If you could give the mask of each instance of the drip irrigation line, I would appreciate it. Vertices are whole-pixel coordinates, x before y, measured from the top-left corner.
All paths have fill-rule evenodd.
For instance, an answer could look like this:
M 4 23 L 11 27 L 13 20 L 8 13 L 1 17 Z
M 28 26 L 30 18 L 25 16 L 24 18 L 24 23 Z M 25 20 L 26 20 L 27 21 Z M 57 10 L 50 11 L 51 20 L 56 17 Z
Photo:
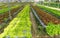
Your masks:
M 37 15 L 35 10 L 31 7 L 32 11 L 32 12 L 34 15 L 38 20 L 41 25 L 45 28 L 46 26 L 42 21 L 38 15 Z

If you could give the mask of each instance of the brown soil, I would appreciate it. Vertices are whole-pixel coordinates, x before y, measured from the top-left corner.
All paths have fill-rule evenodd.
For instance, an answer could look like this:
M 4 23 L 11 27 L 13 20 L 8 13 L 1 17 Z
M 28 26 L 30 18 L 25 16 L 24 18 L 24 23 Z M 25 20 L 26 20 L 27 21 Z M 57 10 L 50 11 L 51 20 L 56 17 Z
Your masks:
M 32 6 L 33 8 L 37 13 L 43 22 L 46 24 L 49 22 L 51 22 L 55 24 L 60 24 L 60 19 L 59 19 L 54 16 L 52 16 L 52 15 L 45 12 L 41 10 L 41 9 L 36 6 Z
M 33 14 L 31 13 L 33 12 L 30 12 L 30 16 L 32 24 L 31 30 L 32 32 L 32 38 L 36 38 L 37 29 L 37 25 Z

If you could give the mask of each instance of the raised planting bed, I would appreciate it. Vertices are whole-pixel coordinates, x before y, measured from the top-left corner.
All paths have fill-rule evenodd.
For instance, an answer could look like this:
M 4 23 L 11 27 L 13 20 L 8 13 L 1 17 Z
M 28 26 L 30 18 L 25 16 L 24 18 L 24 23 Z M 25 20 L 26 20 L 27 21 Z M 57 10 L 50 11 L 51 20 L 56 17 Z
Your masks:
M 12 8 L 14 9 L 10 10 L 10 12 L 12 17 L 14 17 L 15 14 L 17 14 L 17 12 L 20 8 L 21 6 L 22 8 L 21 7 L 21 11 L 23 7 L 22 7 L 23 5 L 19 6 L 15 8 L 13 6 Z M 5 13 L 0 15 L 0 25 L 3 21 L 4 23 L 4 18 L 7 18 L 8 20 L 9 16 L 9 11 L 5 12 Z
M 32 38 L 31 29 L 31 24 L 32 26 L 30 19 L 30 12 L 29 14 L 30 10 L 30 6 L 28 5 L 26 5 L 22 11 L 18 13 L 16 17 L 11 21 L 7 27 L 8 28 L 5 28 L 3 33 L 1 35 L 0 33 L 0 38 L 4 38 L 8 37 L 13 38 L 19 37 L 20 38 Z
M 60 19 L 58 19 L 55 17 L 41 10 L 36 6 L 32 6 L 33 10 L 34 9 L 36 13 L 35 16 L 37 13 L 38 16 L 42 21 L 45 25 L 44 29 L 46 30 L 44 30 L 50 37 L 51 35 L 51 37 L 56 35 L 56 36 L 60 35 L 60 30 L 59 32 L 60 28 L 59 29 L 60 25 Z M 41 25 L 43 26 L 42 22 Z M 40 21 L 40 20 L 39 19 L 39 21 Z
M 31 15 L 32 25 L 33 23 L 32 28 L 32 33 L 33 37 L 31 38 L 53 38 L 49 36 L 48 36 L 46 32 L 44 31 L 44 27 L 42 26 L 40 22 L 36 16 L 37 16 L 33 10 L 34 9 L 31 9 L 32 11 Z
M 55 24 L 60 24 L 60 19 L 58 19 L 55 17 L 41 10 L 37 7 L 36 6 L 32 6 L 36 11 L 37 13 L 44 22 L 46 24 L 49 22 L 53 22 Z
M 54 16 L 55 16 L 60 19 L 60 11 L 59 10 L 51 9 L 41 5 L 36 5 L 42 10 L 43 10 L 48 13 Z
M 30 18 L 35 20 L 32 20 L 33 22 L 32 21 L 33 25 L 32 26 L 33 26 L 32 32 L 34 32 L 32 34 L 33 35 L 33 38 L 59 38 L 59 36 L 52 36 L 53 37 L 49 36 L 46 32 L 45 28 L 41 24 L 37 17 L 36 17 L 36 14 L 35 15 L 33 9 L 32 9 L 33 15 L 31 14 L 32 16 L 31 16 L 32 18 Z M 53 29 L 50 29 L 51 31 L 50 32 L 53 31 Z M 48 29 L 49 26 L 47 28 Z M 36 29 L 36 32 L 35 32 Z M 53 35 L 53 32 L 52 32 Z M 33 16 L 34 15 L 34 17 Z M 34 18 L 35 17 L 35 19 Z M 52 26 L 52 25 L 50 24 Z M 57 31 L 55 30 L 55 31 Z M 36 32 L 38 32 L 36 33 Z M 37 27 L 37 28 L 36 27 Z M 50 28 L 51 28 L 51 27 Z M 56 27 L 55 27 L 56 28 Z
M 14 6 L 9 7 L 11 8 L 6 7 L 8 8 L 4 8 L 0 10 L 0 14 L 2 14 L 6 12 L 15 8 L 19 7 L 21 5 L 16 5 Z
M 1 22 L 0 27 L 0 34 L 3 33 L 4 29 L 5 28 L 6 28 L 11 21 L 11 20 L 15 18 L 18 13 L 24 8 L 22 4 L 21 8 L 20 6 L 18 10 L 17 8 L 15 13 L 11 13 L 12 15 L 12 19 L 10 20 L 8 16 L 0 20 L 3 20 L 1 21 L 0 22 Z

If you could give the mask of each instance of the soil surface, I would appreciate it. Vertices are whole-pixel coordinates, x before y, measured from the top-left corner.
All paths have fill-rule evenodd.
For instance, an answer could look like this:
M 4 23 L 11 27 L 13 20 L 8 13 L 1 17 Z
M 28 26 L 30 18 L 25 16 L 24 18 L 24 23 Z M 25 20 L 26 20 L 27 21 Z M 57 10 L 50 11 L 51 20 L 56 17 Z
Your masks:
M 33 12 L 30 12 L 30 16 L 32 24 L 32 29 L 31 27 L 32 35 L 33 37 L 31 38 L 36 38 L 37 29 L 37 25 L 33 14 L 31 13 Z

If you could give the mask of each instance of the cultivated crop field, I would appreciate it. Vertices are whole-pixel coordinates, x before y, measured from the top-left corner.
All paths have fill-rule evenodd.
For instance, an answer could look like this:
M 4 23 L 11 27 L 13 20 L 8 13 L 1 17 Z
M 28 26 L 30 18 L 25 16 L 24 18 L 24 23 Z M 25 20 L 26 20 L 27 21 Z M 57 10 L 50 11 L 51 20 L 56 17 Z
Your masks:
M 56 2 L 58 3 L 48 3 L 46 2 L 43 4 L 49 6 L 58 8 L 58 4 L 60 9 L 60 3 Z
M 0 7 L 1 8 L 0 11 L 0 38 L 50 38 L 59 37 L 60 33 L 60 11 L 59 10 L 51 9 L 36 3 L 36 4 L 33 2 L 29 2 L 19 3 L 13 2 L 15 3 L 10 3 L 10 5 L 6 4 L 2 4 Z

